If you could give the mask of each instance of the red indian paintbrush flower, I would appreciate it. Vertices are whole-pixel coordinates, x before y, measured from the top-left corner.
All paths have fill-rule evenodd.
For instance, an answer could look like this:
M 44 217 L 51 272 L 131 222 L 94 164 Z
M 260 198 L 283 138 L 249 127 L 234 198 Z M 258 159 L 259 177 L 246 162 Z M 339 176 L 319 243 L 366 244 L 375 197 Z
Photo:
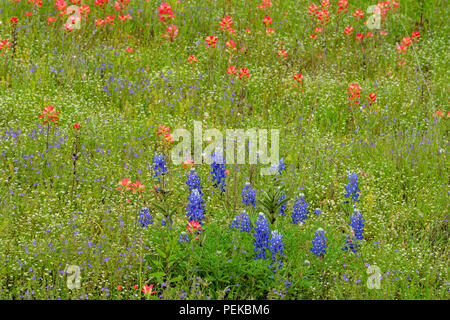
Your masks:
M 49 26 L 52 22 L 56 21 L 56 18 L 54 17 L 48 17 L 47 20 Z
M 119 187 L 116 188 L 119 190 L 125 189 L 125 191 L 131 190 L 130 189 L 129 184 L 130 186 L 131 182 L 128 178 L 123 178 L 125 179 L 121 179 L 118 184 L 119 184 Z M 122 190 L 121 192 L 123 192 Z
M 131 183 L 131 190 L 135 193 L 139 191 L 145 191 L 145 185 L 144 185 L 140 182 L 139 181 L 135 181 L 132 185 Z
M 406 52 L 407 47 L 405 45 L 401 44 L 399 44 L 396 49 L 399 53 L 403 54 L 407 53 Z
M 350 26 L 348 26 L 344 28 L 344 33 L 347 35 L 352 35 L 354 28 Z
M 66 10 L 67 4 L 64 0 L 56 0 L 56 1 L 55 5 L 58 11 L 60 11 L 59 15 L 61 16 L 64 15 Z
M 339 0 L 337 5 L 339 6 L 337 12 L 338 14 L 342 12 L 346 12 L 349 10 L 345 8 L 349 7 L 348 6 L 348 0 Z
M 237 68 L 234 66 L 229 66 L 227 69 L 227 73 L 230 74 L 237 74 Z
M 308 7 L 309 13 L 308 11 L 308 15 L 312 15 L 315 14 L 318 9 L 319 9 L 317 5 L 313 4 L 312 4 Z
M 171 7 L 168 3 L 164 2 L 160 4 L 159 11 L 159 18 L 161 22 L 165 22 L 169 20 L 174 19 L 174 16 L 173 11 Z
M 159 125 L 157 129 L 157 135 L 158 135 L 166 142 L 170 144 L 173 144 L 174 142 L 174 138 L 172 134 L 170 134 L 170 128 L 166 126 L 160 125 Z
M 369 104 L 371 104 L 375 102 L 376 100 L 376 96 L 378 95 L 374 93 L 370 93 L 368 96 Z
M 66 32 L 71 33 L 69 32 L 73 32 L 73 24 L 71 23 L 65 23 L 63 26 L 63 28 Z
M 125 5 L 124 5 L 118 1 L 116 1 L 114 5 L 114 7 L 116 11 L 120 11 L 124 9 L 125 7 Z
M 178 36 L 178 27 L 175 25 L 169 25 L 166 29 L 167 34 L 165 35 L 166 39 L 170 40 L 170 42 L 173 42 L 175 37 Z
M 300 73 L 296 73 L 293 77 L 294 80 L 300 83 L 302 83 L 303 79 L 303 75 Z
M 272 0 L 262 0 L 262 4 L 257 6 L 257 9 L 262 9 L 266 10 L 265 9 L 270 7 L 272 6 L 271 1 Z
M 105 25 L 106 24 L 106 20 L 98 19 L 95 20 L 96 26 L 97 26 L 101 27 Z
M 182 167 L 186 168 L 190 168 L 189 169 L 193 167 L 194 165 L 194 163 L 192 159 L 187 159 L 183 161 Z
M 145 295 L 150 294 L 150 295 L 154 293 L 156 293 L 156 291 L 152 291 L 154 285 L 153 284 L 149 285 L 145 284 L 141 290 Z
M 55 123 L 53 124 L 57 124 L 58 117 L 57 115 L 61 112 L 53 112 L 55 111 L 53 106 L 51 105 L 47 105 L 44 109 L 41 115 L 39 115 L 39 118 L 46 118 L 42 125 L 44 125 L 50 121 Z
M 353 16 L 354 17 L 358 20 L 362 18 L 363 18 L 364 14 L 364 12 L 358 9 L 354 11 Z
M 213 36 L 207 36 L 205 40 L 208 46 L 215 47 L 216 42 L 217 44 L 218 38 L 214 36 Z
M 193 232 L 195 230 L 201 231 L 202 229 L 202 228 L 199 222 L 192 220 L 190 221 L 189 221 L 187 226 L 185 227 L 191 232 Z
M 443 115 L 443 114 L 442 110 L 436 110 L 434 114 L 435 117 L 440 117 L 440 119 Z
M 237 50 L 236 47 L 236 43 L 232 40 L 230 40 L 226 42 L 226 45 L 228 49 L 232 49 Z
M 172 134 L 167 134 L 165 137 L 164 141 L 169 144 L 173 144 L 174 142 L 174 138 Z
M 7 51 L 5 50 L 10 49 L 10 42 L 7 40 L 1 40 L 0 43 L 0 50 L 3 51 Z
M 82 5 L 80 9 L 80 15 L 82 15 L 86 18 L 84 19 L 88 19 L 88 15 L 91 11 L 90 7 L 87 5 Z M 131 20 L 131 17 L 130 18 Z
M 262 21 L 264 24 L 269 25 L 267 24 L 272 24 L 273 21 L 271 17 L 269 16 L 265 16 Z
M 288 54 L 286 50 L 283 49 L 278 51 L 278 56 L 280 57 L 284 57 L 286 59 L 288 56 Z
M 415 39 L 416 42 L 419 38 L 420 40 L 420 35 L 419 31 L 413 31 L 412 34 L 412 39 Z
M 12 24 L 16 24 L 18 22 L 18 18 L 17 17 L 13 17 L 10 19 L 10 23 Z
M 248 69 L 246 68 L 240 68 L 238 74 L 239 78 L 244 79 L 245 79 L 249 78 L 250 74 Z
M 157 134 L 160 135 L 165 135 L 169 133 L 170 133 L 170 128 L 164 125 L 159 125 L 157 129 Z
M 406 36 L 405 38 L 404 36 L 401 43 L 406 46 L 410 46 L 408 45 L 412 44 L 412 41 L 410 37 Z
M 130 20 L 132 20 L 132 17 L 128 14 L 126 15 L 122 15 L 118 16 L 118 19 L 122 22 L 124 22 L 129 19 Z
M 187 226 L 186 227 L 189 231 L 189 232 L 193 234 L 197 234 L 197 236 L 195 238 L 195 240 L 199 240 L 198 234 L 202 231 L 202 228 L 199 222 L 192 220 L 190 221 L 189 221 Z
M 317 18 L 323 26 L 324 25 L 328 23 L 330 14 L 329 14 L 328 10 L 324 9 L 317 12 Z
M 188 57 L 188 63 L 194 63 L 198 62 L 198 60 L 194 55 L 193 57 L 192 55 Z
M 354 83 L 355 84 L 350 84 L 348 88 L 348 92 L 350 95 L 350 97 L 348 97 L 348 100 L 352 101 L 354 103 L 359 103 L 359 99 L 361 90 L 361 88 L 358 84 Z
M 79 130 L 81 127 L 81 125 L 79 124 L 74 124 L 71 126 L 75 129 Z
M 330 1 L 328 0 L 322 0 L 321 2 L 321 6 L 326 9 L 328 9 L 328 8 L 330 5 Z
M 234 22 L 230 16 L 226 16 L 222 18 L 222 19 L 219 23 L 219 25 L 221 25 L 220 29 L 223 31 L 227 30 L 231 33 L 235 33 L 236 31 L 231 27 L 234 23 Z
M 105 20 L 105 21 L 110 23 L 110 24 L 114 25 L 114 23 L 115 15 L 110 15 L 112 16 L 107 16 Z
M 363 34 L 359 33 L 358 33 L 355 38 L 355 41 L 359 42 L 363 40 L 364 36 Z

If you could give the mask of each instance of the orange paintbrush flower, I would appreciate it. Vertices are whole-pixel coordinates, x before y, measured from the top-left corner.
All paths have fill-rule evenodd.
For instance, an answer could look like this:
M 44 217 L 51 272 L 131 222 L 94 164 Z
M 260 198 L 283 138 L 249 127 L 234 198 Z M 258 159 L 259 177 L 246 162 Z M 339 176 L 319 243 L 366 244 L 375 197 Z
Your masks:
M 40 114 L 39 117 L 40 118 L 46 118 L 42 125 L 44 125 L 50 122 L 50 121 L 55 123 L 53 124 L 57 124 L 58 116 L 59 112 L 53 112 L 55 111 L 53 106 L 51 105 L 47 105 L 42 112 L 41 116 Z
M 125 179 L 121 179 L 118 183 L 119 185 L 120 186 L 116 188 L 119 190 L 125 189 L 125 191 L 131 190 L 130 189 L 129 184 L 130 186 L 131 182 L 128 178 L 123 178 Z

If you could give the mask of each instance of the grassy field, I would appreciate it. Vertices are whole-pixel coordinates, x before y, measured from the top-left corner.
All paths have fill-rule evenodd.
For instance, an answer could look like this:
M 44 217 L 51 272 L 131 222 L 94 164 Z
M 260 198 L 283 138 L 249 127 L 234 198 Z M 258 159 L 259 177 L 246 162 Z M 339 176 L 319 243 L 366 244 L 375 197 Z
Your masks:
M 252 0 L 195 1 L 111 0 L 0 0 L 0 299 L 448 299 L 450 290 L 448 259 L 449 153 L 449 8 L 447 0 L 408 0 L 377 2 L 379 10 L 368 14 L 375 0 L 324 1 Z M 172 134 L 181 127 L 193 132 L 194 121 L 200 121 L 204 130 L 214 128 L 225 134 L 227 129 L 279 129 L 279 164 L 274 175 L 260 175 L 261 164 L 173 163 L 172 151 L 178 143 Z

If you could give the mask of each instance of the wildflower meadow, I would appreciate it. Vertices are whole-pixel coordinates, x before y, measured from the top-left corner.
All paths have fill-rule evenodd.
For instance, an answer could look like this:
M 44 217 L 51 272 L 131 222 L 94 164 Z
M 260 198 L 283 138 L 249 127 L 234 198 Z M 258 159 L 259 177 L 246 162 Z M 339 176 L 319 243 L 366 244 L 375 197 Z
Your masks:
M 0 0 L 0 300 L 448 300 L 450 291 L 448 255 L 449 163 L 449 8 L 447 0 L 203 0 Z

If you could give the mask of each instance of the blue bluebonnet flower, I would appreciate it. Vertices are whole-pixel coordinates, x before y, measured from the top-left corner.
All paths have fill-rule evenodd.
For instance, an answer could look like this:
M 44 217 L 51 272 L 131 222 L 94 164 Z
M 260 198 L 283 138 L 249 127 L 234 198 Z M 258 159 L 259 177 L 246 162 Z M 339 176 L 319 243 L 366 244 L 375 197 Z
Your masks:
M 149 212 L 149 208 L 146 208 L 146 207 L 139 210 L 139 216 L 138 220 L 142 227 L 144 228 L 148 226 L 149 224 L 153 224 L 154 220 L 153 222 L 152 217 Z
M 283 236 L 276 230 L 271 232 L 272 236 L 270 240 L 269 241 L 268 248 L 272 255 L 272 261 L 270 265 L 269 264 L 269 268 L 271 268 L 273 272 L 275 272 L 282 267 L 284 263 L 283 262 L 279 257 L 280 256 L 284 256 L 283 249 L 284 249 Z
M 204 218 L 204 211 L 203 204 L 204 200 L 201 197 L 201 196 L 200 192 L 196 189 L 194 189 L 189 196 L 188 199 L 189 202 L 187 208 L 188 211 L 186 215 L 189 217 L 189 221 L 195 221 L 201 224 L 202 226 L 202 221 Z
M 348 237 L 345 245 L 342 249 L 343 251 L 348 252 L 346 251 L 350 250 L 354 253 L 356 253 L 359 247 L 359 244 L 350 237 Z
M 344 196 L 347 198 L 351 196 L 354 201 L 359 201 L 359 193 L 357 193 L 361 190 L 359 188 L 358 175 L 354 173 L 350 173 L 350 171 L 348 174 L 349 182 L 347 186 L 345 186 L 346 193 Z
M 319 228 L 315 233 L 315 237 L 313 241 L 312 242 L 313 246 L 309 250 L 316 255 L 316 256 L 321 257 L 326 254 L 326 249 L 328 246 L 326 243 L 328 239 L 325 237 L 323 229 Z
M 305 203 L 304 200 L 305 197 L 304 194 L 300 194 L 300 195 L 296 197 L 296 202 L 294 203 L 292 215 L 292 219 L 291 223 L 295 224 L 299 222 L 303 222 L 308 218 L 307 214 L 310 210 L 307 210 L 308 204 Z
M 155 154 L 152 162 L 154 165 L 153 169 L 154 171 L 154 177 L 157 177 L 166 173 L 167 173 L 167 169 L 166 165 L 165 156 L 163 155 L 159 155 Z
M 321 209 L 320 208 L 316 208 L 314 211 L 314 214 L 318 216 L 322 213 Z
M 284 216 L 286 216 L 286 211 L 285 213 L 287 204 L 286 202 L 284 203 L 280 206 L 280 208 L 279 213 Z M 280 197 L 278 202 L 280 202 L 286 199 L 286 196 L 284 191 L 283 189 L 282 195 Z
M 188 242 L 192 239 L 189 238 L 187 233 L 186 232 L 182 232 L 180 235 L 178 243 L 179 242 L 181 243 Z
M 171 229 L 173 224 L 173 220 L 169 218 L 168 218 L 167 222 L 165 219 L 161 219 L 161 225 L 164 226 L 167 224 L 168 221 L 169 229 Z
M 240 228 L 240 231 L 243 232 L 250 232 L 252 228 L 250 219 L 248 215 L 245 211 L 244 211 L 234 218 L 231 225 L 230 224 L 230 228 Z
M 190 193 L 193 189 L 195 189 L 199 190 L 200 193 L 202 193 L 201 181 L 199 176 L 195 169 L 193 168 L 192 167 L 187 175 L 187 179 L 186 184 L 188 185 Z
M 217 148 L 211 157 L 211 167 L 212 181 L 214 182 L 214 186 L 220 188 L 223 193 L 225 190 L 226 185 L 225 181 L 226 175 L 225 165 L 223 163 L 223 159 L 222 152 L 220 148 Z
M 256 253 L 255 259 L 266 259 L 266 253 L 265 249 L 267 248 L 270 234 L 269 224 L 268 220 L 263 213 L 259 213 L 259 215 L 255 223 L 255 234 L 254 232 L 255 242 L 252 244 L 256 245 L 254 250 Z
M 364 219 L 363 219 L 361 214 L 359 210 L 357 209 L 356 209 L 353 216 L 351 216 L 351 222 L 348 224 L 352 227 L 354 234 L 355 238 L 360 241 L 363 240 L 364 223 Z
M 247 182 L 241 193 L 242 197 L 242 202 L 247 205 L 252 205 L 254 209 L 255 207 L 256 209 L 256 189 L 252 189 L 250 183 Z
M 286 167 L 284 161 L 284 157 L 282 157 L 279 161 L 278 168 L 278 172 L 281 176 L 282 171 L 286 169 Z
M 287 169 L 286 168 L 284 161 L 284 158 L 281 158 L 278 164 L 275 164 L 271 166 L 270 171 L 278 171 L 278 175 L 279 174 L 281 175 L 283 170 Z

